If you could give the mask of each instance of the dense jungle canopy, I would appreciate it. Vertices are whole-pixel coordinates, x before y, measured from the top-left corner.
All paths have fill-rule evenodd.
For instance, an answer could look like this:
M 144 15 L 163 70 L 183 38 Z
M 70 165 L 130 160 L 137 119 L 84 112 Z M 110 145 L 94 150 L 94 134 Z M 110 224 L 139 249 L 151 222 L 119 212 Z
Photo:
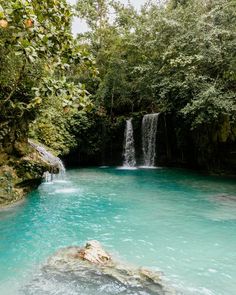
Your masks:
M 129 116 L 138 117 L 148 112 L 162 112 L 170 145 L 175 145 L 175 151 L 172 155 L 167 151 L 166 159 L 176 157 L 196 162 L 205 168 L 218 166 L 225 154 L 235 155 L 236 128 L 236 0 L 185 0 L 149 1 L 138 12 L 131 4 L 123 5 L 119 1 L 97 0 L 79 0 L 74 8 L 65 1 L 49 0 L 45 1 L 31 0 L 0 0 L 0 83 L 1 123 L 0 136 L 3 148 L 7 147 L 12 128 L 31 137 L 45 144 L 61 155 L 77 149 L 88 155 L 95 155 L 101 152 L 105 141 L 103 131 L 106 130 L 105 138 L 111 136 Z M 76 15 L 86 20 L 89 31 L 74 38 L 71 32 L 72 15 Z M 17 135 L 10 138 L 15 142 Z M 194 152 L 189 153 L 190 147 Z

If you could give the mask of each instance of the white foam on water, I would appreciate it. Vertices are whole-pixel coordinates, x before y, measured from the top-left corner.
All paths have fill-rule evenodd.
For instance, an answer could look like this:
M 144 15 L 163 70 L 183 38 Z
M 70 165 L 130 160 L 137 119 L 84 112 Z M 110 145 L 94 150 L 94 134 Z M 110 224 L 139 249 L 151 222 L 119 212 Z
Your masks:
M 61 180 L 57 179 L 52 182 L 57 183 L 70 183 L 70 181 L 65 180 Z
M 138 168 L 143 169 L 162 169 L 162 167 L 154 166 L 138 166 Z
M 54 192 L 59 194 L 62 193 L 62 194 L 69 193 L 67 194 L 77 192 L 81 192 L 81 190 L 73 188 L 60 188 L 62 189 L 58 189 Z
M 121 166 L 119 167 L 115 168 L 118 170 L 136 170 L 139 168 L 135 167 L 123 166 Z

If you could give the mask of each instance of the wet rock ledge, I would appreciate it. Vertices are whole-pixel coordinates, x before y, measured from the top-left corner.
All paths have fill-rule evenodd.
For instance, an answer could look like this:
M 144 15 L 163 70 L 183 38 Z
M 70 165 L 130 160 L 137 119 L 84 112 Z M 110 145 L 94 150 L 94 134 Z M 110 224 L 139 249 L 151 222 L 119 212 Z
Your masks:
M 141 295 L 159 295 L 176 294 L 173 290 L 165 286 L 161 278 L 162 274 L 160 272 L 156 272 L 143 268 L 134 268 L 120 263 L 116 261 L 103 249 L 98 241 L 89 241 L 84 248 L 74 246 L 61 249 L 48 259 L 47 263 L 42 267 L 41 272 L 23 289 L 23 294 L 32 295 L 39 295 L 46 294 L 51 295 L 55 294 L 62 295 L 72 294 L 89 295 L 101 294 L 106 295 L 124 294 Z
M 26 194 L 35 188 L 41 183 L 43 176 L 45 172 L 58 173 L 59 169 L 57 161 L 51 161 L 43 155 L 42 151 L 43 147 L 32 142 L 32 141 L 25 140 L 23 141 L 19 141 L 14 143 L 14 145 L 4 149 L 0 147 L 0 208 L 8 205 L 13 204 L 23 199 Z M 55 159 L 57 158 L 52 155 Z

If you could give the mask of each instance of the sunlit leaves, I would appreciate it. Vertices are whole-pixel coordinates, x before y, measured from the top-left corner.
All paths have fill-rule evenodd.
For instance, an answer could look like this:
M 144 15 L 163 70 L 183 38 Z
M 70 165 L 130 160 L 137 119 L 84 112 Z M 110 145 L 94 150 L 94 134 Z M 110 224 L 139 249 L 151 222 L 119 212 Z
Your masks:
M 6 1 L 0 0 L 0 33 L 1 83 L 1 99 L 0 103 L 4 108 L 5 116 L 9 116 L 11 112 L 10 108 L 22 108 L 21 115 L 24 114 L 24 110 L 28 111 L 36 109 L 43 103 L 46 96 L 54 97 L 61 96 L 65 97 L 69 105 L 73 100 L 78 108 L 81 99 L 81 104 L 86 105 L 84 100 L 88 99 L 87 93 L 85 94 L 82 86 L 78 84 L 73 84 L 67 80 L 66 75 L 72 66 L 84 67 L 88 70 L 93 67 L 91 59 L 91 55 L 86 54 L 84 55 L 76 41 L 73 37 L 71 31 L 71 24 L 72 12 L 70 7 L 65 0 L 61 1 L 51 0 L 46 1 L 32 0 L 14 0 Z M 18 101 L 25 101 L 19 105 Z M 54 90 L 61 87 L 60 91 Z M 38 90 L 35 92 L 36 84 Z

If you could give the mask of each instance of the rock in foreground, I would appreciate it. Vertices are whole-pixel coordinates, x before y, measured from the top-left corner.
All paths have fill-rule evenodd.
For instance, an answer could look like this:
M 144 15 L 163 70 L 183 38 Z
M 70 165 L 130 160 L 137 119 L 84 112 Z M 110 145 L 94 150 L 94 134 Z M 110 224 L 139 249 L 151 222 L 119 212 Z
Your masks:
M 110 295 L 121 294 L 144 295 L 154 295 L 175 294 L 172 290 L 166 288 L 162 282 L 160 273 L 141 268 L 137 269 L 122 265 L 114 261 L 108 253 L 103 250 L 99 242 L 95 241 L 89 241 L 84 248 L 76 247 L 70 247 L 59 250 L 56 254 L 51 257 L 43 267 L 40 274 L 28 285 L 22 290 L 23 294 L 32 295 L 51 295 L 55 294 L 64 295 L 74 294 L 85 295 L 93 295 L 97 294 Z

